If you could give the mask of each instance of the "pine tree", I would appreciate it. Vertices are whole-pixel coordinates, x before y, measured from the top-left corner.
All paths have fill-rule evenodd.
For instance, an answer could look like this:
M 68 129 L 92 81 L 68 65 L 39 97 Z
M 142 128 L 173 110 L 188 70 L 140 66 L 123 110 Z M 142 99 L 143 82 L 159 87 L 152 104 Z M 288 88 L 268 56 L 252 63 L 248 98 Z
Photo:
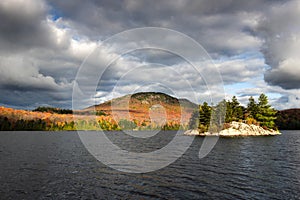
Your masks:
M 211 114 L 211 107 L 207 105 L 209 104 L 206 102 L 205 101 L 201 107 L 200 105 L 199 117 L 200 121 L 200 125 L 201 124 L 205 126 L 208 126 L 210 124 Z
M 208 127 L 209 127 L 211 118 L 211 110 L 212 110 L 210 106 L 209 106 L 207 102 L 204 102 L 203 105 L 200 105 L 198 110 L 194 111 L 189 122 L 189 128 L 192 129 L 197 129 L 201 132 L 203 132 L 207 131 Z
M 252 96 L 249 98 L 249 102 L 247 106 L 247 111 L 249 115 L 249 117 L 254 118 L 256 118 L 256 115 L 258 110 L 257 105 L 253 97 Z
M 276 111 L 272 108 L 271 107 L 268 102 L 268 98 L 265 94 L 261 94 L 259 97 L 257 107 L 256 119 L 259 121 L 261 126 L 273 129 L 276 128 L 274 120 L 276 119 Z
M 223 123 L 225 122 L 226 110 L 227 102 L 224 100 L 217 104 L 217 106 L 213 107 L 211 116 L 210 127 L 210 131 L 217 132 L 219 132 L 223 127 Z
M 244 110 L 243 106 L 241 106 L 236 97 L 237 96 L 233 96 L 231 101 L 227 101 L 226 104 L 226 116 L 225 121 L 228 123 L 234 121 L 238 121 L 244 119 Z

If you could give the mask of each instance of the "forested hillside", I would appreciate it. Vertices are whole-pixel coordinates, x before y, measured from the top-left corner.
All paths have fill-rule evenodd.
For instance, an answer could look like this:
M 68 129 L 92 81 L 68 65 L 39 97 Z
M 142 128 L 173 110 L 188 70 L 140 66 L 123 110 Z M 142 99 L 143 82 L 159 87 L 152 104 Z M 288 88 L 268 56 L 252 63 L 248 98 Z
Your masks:
M 277 118 L 275 122 L 279 129 L 284 130 L 300 130 L 300 109 L 288 109 L 286 110 L 278 111 L 277 116 Z
M 189 120 L 193 111 L 197 108 L 197 105 L 185 99 L 180 99 L 161 93 L 148 92 L 144 93 L 137 93 L 132 95 L 128 95 L 108 101 L 102 104 L 90 107 L 83 110 L 74 111 L 66 109 L 62 109 L 49 107 L 38 107 L 32 111 L 18 110 L 1 107 L 0 110 L 0 130 L 55 130 L 116 130 L 127 129 L 148 130 L 157 129 L 170 130 L 187 129 Z

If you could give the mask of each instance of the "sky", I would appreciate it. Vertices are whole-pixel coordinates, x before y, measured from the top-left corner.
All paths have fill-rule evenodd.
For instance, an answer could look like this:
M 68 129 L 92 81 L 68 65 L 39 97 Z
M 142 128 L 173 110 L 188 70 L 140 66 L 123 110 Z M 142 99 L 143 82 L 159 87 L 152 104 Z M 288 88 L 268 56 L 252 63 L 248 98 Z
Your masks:
M 250 95 L 256 98 L 262 93 L 267 94 L 271 105 L 277 109 L 283 109 L 300 107 L 300 0 L 250 0 L 162 0 L 158 1 L 132 0 L 117 1 L 105 0 L 63 0 L 0 0 L 0 105 L 15 108 L 32 109 L 38 106 L 52 106 L 64 108 L 72 108 L 72 103 L 74 87 L 85 93 L 83 101 L 85 107 L 134 92 L 147 91 L 164 92 L 180 98 L 186 98 L 198 103 L 210 100 L 215 97 L 229 99 L 235 95 L 242 104 L 246 105 Z M 124 35 L 132 41 L 124 40 L 109 40 L 118 34 L 132 29 L 144 30 L 143 34 Z M 204 47 L 202 51 L 194 51 L 182 35 Z M 175 52 L 187 53 L 200 70 L 195 70 L 190 62 Z M 153 27 L 162 28 L 162 34 L 155 35 L 144 27 Z M 145 48 L 149 46 L 164 45 L 165 49 L 153 48 Z M 119 50 L 126 47 L 132 50 L 125 53 Z M 169 30 L 178 35 L 164 34 Z

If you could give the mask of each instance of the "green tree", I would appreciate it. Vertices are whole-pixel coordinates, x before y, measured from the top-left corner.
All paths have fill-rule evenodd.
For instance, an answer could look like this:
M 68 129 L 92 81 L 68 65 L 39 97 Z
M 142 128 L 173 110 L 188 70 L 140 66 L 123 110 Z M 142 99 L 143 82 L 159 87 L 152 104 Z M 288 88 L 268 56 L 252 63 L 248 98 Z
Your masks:
M 104 111 L 100 110 L 99 110 L 95 112 L 95 115 L 100 116 L 106 116 L 107 115 Z
M 199 124 L 201 124 L 205 126 L 209 126 L 211 117 L 211 108 L 208 104 L 207 102 L 204 102 L 202 106 L 200 106 L 199 111 Z
M 40 106 L 42 107 L 38 107 L 32 111 L 37 112 L 47 112 L 51 113 L 66 114 L 72 114 L 73 112 L 73 111 L 68 109 L 64 109 L 49 107 L 44 107 Z
M 8 118 L 6 117 L 2 117 L 1 115 L 0 120 L 0 130 L 3 131 L 8 131 L 12 130 L 12 126 L 10 125 L 12 125 Z
M 210 125 L 210 131 L 214 132 L 218 132 L 223 129 L 223 124 L 225 121 L 226 113 L 226 109 L 227 103 L 225 99 L 224 99 L 216 105 L 217 106 L 212 107 L 212 111 Z
M 256 120 L 259 121 L 261 126 L 273 129 L 276 128 L 274 120 L 276 119 L 276 110 L 275 110 L 270 106 L 268 102 L 268 98 L 265 94 L 261 94 L 259 97 L 257 107 L 257 112 L 255 116 Z
M 258 111 L 258 106 L 253 97 L 251 96 L 249 99 L 249 101 L 247 105 L 247 112 L 249 116 L 250 117 L 256 119 L 256 115 Z
M 131 130 L 136 128 L 137 126 L 137 124 L 135 122 L 127 120 L 128 119 L 121 119 L 118 123 L 118 124 L 122 130 Z
M 211 110 L 212 110 L 210 106 L 209 106 L 207 102 L 204 102 L 202 106 L 201 104 L 198 109 L 199 110 L 194 111 L 190 119 L 189 124 L 189 128 L 192 129 L 197 129 L 201 132 L 206 132 L 210 124 L 211 114 Z
M 237 121 L 245 119 L 244 118 L 244 107 L 240 105 L 240 104 L 237 99 L 236 96 L 233 96 L 231 101 L 227 101 L 226 104 L 226 116 L 225 121 L 228 123 L 233 121 Z

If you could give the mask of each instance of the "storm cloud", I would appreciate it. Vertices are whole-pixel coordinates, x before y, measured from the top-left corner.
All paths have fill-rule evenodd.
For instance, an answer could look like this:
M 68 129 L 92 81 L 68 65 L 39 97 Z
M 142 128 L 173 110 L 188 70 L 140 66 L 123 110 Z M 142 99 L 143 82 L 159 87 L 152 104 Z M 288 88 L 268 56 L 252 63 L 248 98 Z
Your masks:
M 265 17 L 262 21 L 258 29 L 260 34 L 263 36 L 265 41 L 262 49 L 265 56 L 266 62 L 270 67 L 265 74 L 265 80 L 269 83 L 273 85 L 278 85 L 285 89 L 300 89 L 300 60 L 299 56 L 300 38 L 300 2 L 296 0 L 286 3 L 272 8 L 267 12 Z
M 120 1 L 103 0 L 99 1 L 59 0 L 2 0 L 0 4 L 0 15 L 1 19 L 0 28 L 0 104 L 7 106 L 24 108 L 31 108 L 41 105 L 49 105 L 70 108 L 72 99 L 72 91 L 76 74 L 85 58 L 101 43 L 115 34 L 132 28 L 153 27 L 161 27 L 175 30 L 187 35 L 203 46 L 212 58 L 214 65 L 209 64 L 205 67 L 217 67 L 221 73 L 225 87 L 233 89 L 225 92 L 227 97 L 235 95 L 244 103 L 250 94 L 256 96 L 261 92 L 276 94 L 272 101 L 277 108 L 284 104 L 286 108 L 297 106 L 300 86 L 299 60 L 300 32 L 300 2 L 295 0 L 285 1 L 254 0 L 250 1 L 214 0 L 195 1 L 189 0 L 164 0 L 155 3 L 143 0 L 139 1 L 130 0 Z M 186 61 L 177 55 L 159 50 L 139 50 L 123 55 L 109 67 L 103 65 L 115 55 L 110 55 L 109 48 L 118 48 L 112 44 L 102 49 L 101 54 L 93 60 L 95 67 L 90 73 L 94 73 L 101 68 L 107 67 L 96 91 L 87 102 L 90 104 L 107 100 L 112 97 L 111 91 L 115 91 L 117 96 L 121 96 L 131 92 L 138 88 L 146 90 L 166 90 L 162 86 L 149 83 L 157 80 L 163 80 L 172 86 L 178 97 L 193 99 L 200 102 L 208 98 L 214 91 L 208 92 L 205 83 Z M 167 37 L 156 42 L 164 42 L 170 49 L 179 48 L 186 51 L 191 51 L 184 43 L 179 47 L 173 44 L 180 41 L 176 38 Z M 188 80 L 192 84 L 197 85 L 198 97 L 194 98 L 186 87 L 184 80 Z M 148 36 L 145 34 L 136 38 L 136 43 L 118 45 L 132 45 L 132 48 L 138 48 Z M 197 52 L 191 52 L 196 63 L 198 58 Z M 214 74 L 206 74 L 208 79 L 213 79 Z M 240 85 L 246 85 L 244 89 L 239 89 Z M 134 68 L 140 69 L 130 74 Z M 89 90 L 89 82 L 84 89 Z

